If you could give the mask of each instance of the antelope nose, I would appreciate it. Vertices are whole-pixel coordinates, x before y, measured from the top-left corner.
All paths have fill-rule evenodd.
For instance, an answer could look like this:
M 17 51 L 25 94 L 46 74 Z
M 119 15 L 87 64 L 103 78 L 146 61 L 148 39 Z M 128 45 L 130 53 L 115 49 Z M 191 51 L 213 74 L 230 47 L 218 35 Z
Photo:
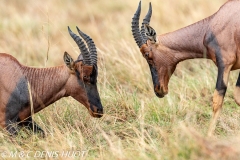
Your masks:
M 164 94 L 160 94 L 156 92 L 155 91 L 155 95 L 160 98 L 163 98 L 164 96 Z
M 103 114 L 103 108 L 98 108 L 97 111 L 97 113 L 102 114 Z
M 160 98 L 163 98 L 165 94 L 163 91 L 162 87 L 159 86 L 161 85 L 155 85 L 154 88 L 155 95 Z
M 99 108 L 97 108 L 97 110 L 96 117 L 99 118 L 103 116 L 103 108 L 101 107 Z
M 91 109 L 93 115 L 91 116 L 99 118 L 103 116 L 103 110 L 102 106 L 98 107 L 94 105 L 90 105 L 90 109 Z

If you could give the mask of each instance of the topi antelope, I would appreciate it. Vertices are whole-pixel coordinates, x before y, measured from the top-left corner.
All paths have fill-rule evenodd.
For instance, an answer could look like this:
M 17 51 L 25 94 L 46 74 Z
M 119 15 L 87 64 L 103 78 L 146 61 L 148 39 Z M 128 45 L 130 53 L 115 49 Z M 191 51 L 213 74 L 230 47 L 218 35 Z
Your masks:
M 34 68 L 25 66 L 21 64 L 12 56 L 4 53 L 0 54 L 0 108 L 1 106 L 0 115 L 0 126 L 6 129 L 11 135 L 17 134 L 20 128 L 24 126 L 35 132 L 39 132 L 44 135 L 43 130 L 32 120 L 31 113 L 36 113 L 63 97 L 71 96 L 87 108 L 91 116 L 100 118 L 103 113 L 103 109 L 97 88 L 97 77 L 98 73 L 97 60 L 97 53 L 95 45 L 91 38 L 77 28 L 78 32 L 82 38 L 86 41 L 88 48 L 87 48 L 82 39 L 71 31 L 69 27 L 68 28 L 69 33 L 77 44 L 81 52 L 76 61 L 73 60 L 69 54 L 65 51 L 63 58 L 66 65 L 48 68 Z
M 155 30 L 149 25 L 152 13 L 151 2 L 149 5 L 149 9 L 144 19 L 140 31 L 139 26 L 139 20 L 141 9 L 141 0 L 137 10 L 132 19 L 132 34 L 144 58 L 146 59 L 150 69 L 155 93 L 157 97 L 161 98 L 168 93 L 168 86 L 169 80 L 176 67 L 179 62 L 189 59 L 200 58 L 205 58 L 210 59 L 214 62 L 218 69 L 218 72 L 216 86 L 213 97 L 213 116 L 209 126 L 208 135 L 211 135 L 215 128 L 217 119 L 221 111 L 224 97 L 227 89 L 228 79 L 230 71 L 240 69 L 240 17 L 239 19 L 240 4 L 240 0 L 229 0 L 213 15 L 198 22 L 173 32 L 156 36 Z M 240 73 L 239 75 L 234 93 L 234 98 L 237 104 L 240 105 Z

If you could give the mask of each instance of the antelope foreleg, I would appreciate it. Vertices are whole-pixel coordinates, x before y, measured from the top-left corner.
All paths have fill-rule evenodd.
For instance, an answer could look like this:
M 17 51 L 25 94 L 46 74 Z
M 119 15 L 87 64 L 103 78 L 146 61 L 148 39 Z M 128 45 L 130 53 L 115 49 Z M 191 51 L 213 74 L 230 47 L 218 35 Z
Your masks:
M 6 130 L 8 131 L 11 136 L 16 136 L 17 135 L 19 131 L 19 127 L 16 122 L 16 121 L 11 122 L 13 121 L 8 121 L 6 126 Z
M 221 111 L 224 98 L 227 88 L 228 79 L 229 75 L 232 65 L 227 65 L 229 66 L 220 65 L 218 68 L 218 75 L 216 87 L 213 97 L 213 114 L 208 131 L 208 136 L 211 136 L 214 131 L 216 126 L 217 120 Z
M 44 132 L 41 128 L 42 127 L 39 127 L 37 123 L 33 121 L 31 115 L 29 118 L 25 119 L 25 120 L 20 122 L 19 125 L 19 126 L 24 127 L 25 127 L 30 130 L 34 132 L 35 133 L 40 133 L 42 137 L 45 137 L 45 133 Z
M 217 120 L 221 111 L 224 97 L 225 96 L 220 93 L 218 92 L 220 91 L 216 90 L 214 91 L 213 100 L 213 114 L 212 118 L 210 122 L 210 125 L 208 131 L 208 136 L 211 136 L 214 131 L 216 126 Z

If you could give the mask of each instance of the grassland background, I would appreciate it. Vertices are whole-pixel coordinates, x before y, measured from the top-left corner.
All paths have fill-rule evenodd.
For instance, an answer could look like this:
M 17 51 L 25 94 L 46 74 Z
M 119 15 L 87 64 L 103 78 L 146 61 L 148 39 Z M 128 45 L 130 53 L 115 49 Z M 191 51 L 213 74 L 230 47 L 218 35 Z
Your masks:
M 202 59 L 186 61 L 179 64 L 169 83 L 169 93 L 164 99 L 159 99 L 154 95 L 150 73 L 147 63 L 141 55 L 138 48 L 131 35 L 131 19 L 138 5 L 138 0 L 121 0 L 62 0 L 40 1 L 27 0 L 23 1 L 15 0 L 3 0 L 0 4 L 0 52 L 8 53 L 14 56 L 22 63 L 30 66 L 47 67 L 63 64 L 63 52 L 68 51 L 75 59 L 78 55 L 79 51 L 76 45 L 67 32 L 68 25 L 76 32 L 75 25 L 93 38 L 98 49 L 99 67 L 98 86 L 105 114 L 100 120 L 90 117 L 85 107 L 69 97 L 65 97 L 32 117 L 46 132 L 47 137 L 43 139 L 36 135 L 31 136 L 24 131 L 15 139 L 9 137 L 4 131 L 0 132 L 0 152 L 21 151 L 87 151 L 81 159 L 222 159 L 238 159 L 240 155 L 240 137 L 239 117 L 240 109 L 234 102 L 233 91 L 238 74 L 238 70 L 231 73 L 228 90 L 225 98 L 223 110 L 218 122 L 214 137 L 208 138 L 206 134 L 212 113 L 211 102 L 215 84 L 217 72 L 215 65 L 209 60 Z M 153 7 L 153 13 L 151 24 L 159 34 L 170 32 L 198 21 L 216 12 L 226 0 L 214 0 L 210 1 L 204 0 L 151 0 Z M 142 0 L 142 19 L 147 11 L 149 1 Z M 67 159 L 78 159 L 79 157 L 70 157 Z M 42 159 L 54 159 L 48 157 Z

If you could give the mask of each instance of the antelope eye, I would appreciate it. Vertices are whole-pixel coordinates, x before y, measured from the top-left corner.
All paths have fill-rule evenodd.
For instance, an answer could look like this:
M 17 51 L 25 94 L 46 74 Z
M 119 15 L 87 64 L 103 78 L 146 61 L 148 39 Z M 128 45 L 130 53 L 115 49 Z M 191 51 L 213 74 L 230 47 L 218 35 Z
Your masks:
M 145 54 L 145 58 L 148 58 L 149 57 L 149 53 L 147 51 Z

